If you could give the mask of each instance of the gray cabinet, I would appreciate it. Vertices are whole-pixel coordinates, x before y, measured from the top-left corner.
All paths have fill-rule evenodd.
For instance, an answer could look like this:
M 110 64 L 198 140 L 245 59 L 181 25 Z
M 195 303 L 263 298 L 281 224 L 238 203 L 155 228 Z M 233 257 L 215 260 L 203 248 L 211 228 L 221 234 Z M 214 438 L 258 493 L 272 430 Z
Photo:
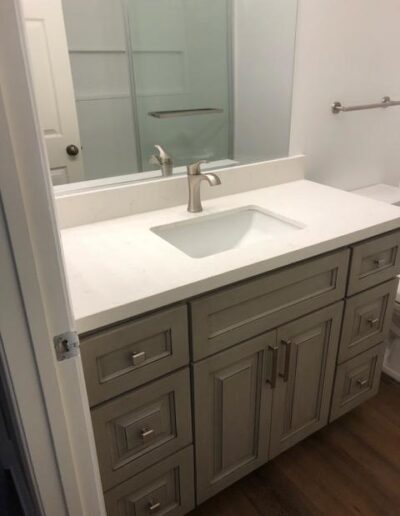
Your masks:
M 276 336 L 275 331 L 257 337 L 233 348 L 193 365 L 194 393 L 196 467 L 197 477 L 197 502 L 200 503 L 267 461 L 270 425 L 271 403 L 271 387 L 266 378 L 267 348 L 275 346 Z
M 82 356 L 108 516 L 160 514 L 171 516 L 184 516 L 194 507 L 195 501 L 199 504 L 282 452 L 374 395 L 378 389 L 384 353 L 383 341 L 388 331 L 397 285 L 396 274 L 400 272 L 400 230 L 244 281 L 114 326 L 82 339 Z M 189 336 L 192 353 L 191 376 L 189 366 Z M 192 417 L 194 422 L 194 464 L 193 459 Z
M 216 353 L 241 342 L 343 298 L 345 294 L 349 257 L 349 250 L 345 249 L 273 272 L 198 298 L 190 302 L 191 314 L 191 333 L 192 353 L 195 361 Z
M 329 415 L 330 403 L 335 370 L 343 303 L 341 302 L 297 320 L 278 329 L 277 334 L 277 344 L 280 356 L 276 376 L 276 385 L 273 392 L 272 430 L 271 434 L 270 457 L 272 458 L 327 424 Z
M 81 354 L 90 404 L 93 406 L 159 377 L 187 364 L 189 360 L 187 309 L 186 305 L 180 305 L 153 313 L 102 331 L 83 339 L 81 345 Z
M 378 391 L 385 349 L 384 343 L 377 346 L 353 358 L 345 363 L 340 365 L 337 370 L 333 394 L 330 421 L 334 420 L 348 412 L 375 395 Z
M 351 358 L 376 345 L 384 340 L 388 332 L 390 326 L 395 298 L 399 281 L 395 279 L 356 295 L 346 300 L 345 312 L 338 361 L 341 363 Z
M 352 254 L 347 295 L 352 295 L 395 277 L 400 271 L 400 231 L 396 231 L 391 233 L 368 240 L 352 246 Z
M 104 489 L 112 487 L 192 442 L 189 369 L 187 368 L 103 404 L 92 410 L 92 418 L 102 480 Z
M 107 512 L 107 516 L 148 516 L 154 514 L 166 516 L 183 516 L 194 508 L 194 486 L 193 453 L 191 446 L 160 462 L 104 494 Z

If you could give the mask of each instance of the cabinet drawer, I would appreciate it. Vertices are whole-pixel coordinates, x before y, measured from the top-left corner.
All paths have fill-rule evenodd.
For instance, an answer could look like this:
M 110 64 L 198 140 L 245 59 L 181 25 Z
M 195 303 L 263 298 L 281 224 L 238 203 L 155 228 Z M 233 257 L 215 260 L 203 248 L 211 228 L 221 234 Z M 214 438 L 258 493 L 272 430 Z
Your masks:
M 190 381 L 188 368 L 180 371 L 106 403 L 92 410 L 92 418 L 102 480 L 104 490 L 108 489 L 191 443 L 192 438 L 191 433 Z
M 390 326 L 395 297 L 399 280 L 395 279 L 347 299 L 339 355 L 339 363 L 351 358 L 381 342 L 385 339 Z
M 192 344 L 193 360 L 198 360 L 259 334 L 338 300 L 344 297 L 349 256 L 349 249 L 334 253 L 285 268 L 199 298 L 191 301 Z
M 336 374 L 335 384 L 333 394 L 330 421 L 334 420 L 351 410 L 363 402 L 374 396 L 378 392 L 385 348 L 384 343 L 377 346 L 338 366 Z
M 105 494 L 105 500 L 107 512 L 107 516 L 149 516 L 153 514 L 159 514 L 165 516 L 183 516 L 194 508 L 194 488 L 193 453 L 192 447 L 190 446 L 116 487 Z
M 352 246 L 352 255 L 349 280 L 348 289 L 348 295 L 352 295 L 395 277 L 400 271 L 400 253 L 399 249 L 400 243 L 400 231 L 396 231 L 361 243 L 356 245 Z
M 187 309 L 185 305 L 180 305 L 151 315 L 145 316 L 135 320 L 101 332 L 82 340 L 81 353 L 90 404 L 92 406 L 132 389 L 187 364 L 189 360 L 189 353 L 187 319 Z

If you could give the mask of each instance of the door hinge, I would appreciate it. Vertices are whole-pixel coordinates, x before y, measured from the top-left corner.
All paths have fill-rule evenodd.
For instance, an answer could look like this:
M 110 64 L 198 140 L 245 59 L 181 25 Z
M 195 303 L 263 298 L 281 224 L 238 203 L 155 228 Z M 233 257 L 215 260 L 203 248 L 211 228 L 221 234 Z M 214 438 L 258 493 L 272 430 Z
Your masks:
M 78 355 L 79 345 L 79 338 L 77 332 L 73 331 L 69 331 L 62 334 L 58 335 L 54 337 L 54 343 L 57 360 L 62 361 L 74 357 Z

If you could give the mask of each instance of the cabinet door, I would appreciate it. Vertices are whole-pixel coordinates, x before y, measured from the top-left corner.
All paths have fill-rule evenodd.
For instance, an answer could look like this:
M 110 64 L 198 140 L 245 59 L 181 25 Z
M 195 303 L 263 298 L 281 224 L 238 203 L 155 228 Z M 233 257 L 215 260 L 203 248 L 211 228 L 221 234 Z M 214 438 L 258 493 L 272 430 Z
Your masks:
M 276 340 L 276 331 L 255 338 L 233 348 L 193 365 L 194 379 L 197 491 L 197 502 L 200 503 L 267 461 L 272 399 L 271 387 L 266 378 L 266 359 L 268 346 L 274 347 Z
M 279 363 L 275 388 L 273 394 L 272 428 L 271 433 L 270 458 L 272 458 L 327 424 L 334 378 L 341 319 L 343 310 L 343 303 L 341 302 L 297 320 L 278 329 L 277 342 L 279 349 Z

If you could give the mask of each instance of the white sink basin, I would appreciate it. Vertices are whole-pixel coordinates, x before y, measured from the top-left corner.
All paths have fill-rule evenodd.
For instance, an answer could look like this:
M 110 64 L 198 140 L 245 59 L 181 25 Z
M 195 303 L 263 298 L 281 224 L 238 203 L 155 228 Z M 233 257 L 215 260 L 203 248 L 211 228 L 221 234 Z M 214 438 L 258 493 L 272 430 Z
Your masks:
M 248 206 L 243 208 L 222 212 L 214 215 L 202 216 L 189 220 L 150 228 L 153 232 L 191 257 L 200 258 L 212 255 L 233 249 L 243 248 L 256 243 L 265 243 L 286 234 L 303 229 L 304 225 L 284 218 L 272 213 L 253 206 Z

